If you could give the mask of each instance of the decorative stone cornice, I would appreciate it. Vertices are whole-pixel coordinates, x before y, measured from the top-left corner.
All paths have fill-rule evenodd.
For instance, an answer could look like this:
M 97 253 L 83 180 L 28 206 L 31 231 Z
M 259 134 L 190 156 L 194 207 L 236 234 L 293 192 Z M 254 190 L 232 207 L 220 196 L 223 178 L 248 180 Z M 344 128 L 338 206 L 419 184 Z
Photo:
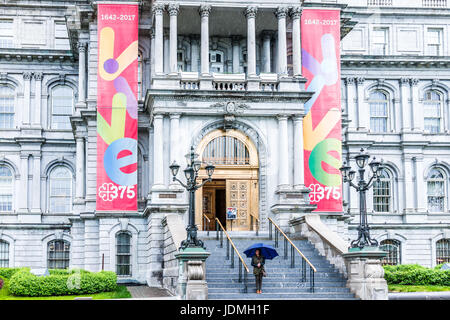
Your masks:
M 53 63 L 70 62 L 75 62 L 75 57 L 71 51 L 67 50 L 38 49 L 8 48 L 0 48 L 0 60 L 9 61 L 21 61 L 26 60 L 30 62 L 34 62 L 36 61 L 40 63 L 47 62 Z
M 380 67 L 399 68 L 405 69 L 406 68 L 422 68 L 424 69 L 429 68 L 450 68 L 450 57 L 434 57 L 420 56 L 416 57 L 410 56 L 409 57 L 403 56 L 386 56 L 364 55 L 351 55 L 343 54 L 341 57 L 341 64 L 343 68 L 347 67 L 356 68 L 376 68 Z
M 214 104 L 211 105 L 211 108 L 215 108 L 219 111 L 222 111 L 223 114 L 234 115 L 242 114 L 245 110 L 249 109 L 249 106 L 246 104 L 234 101 L 230 101 L 226 102 L 218 102 Z
M 152 13 L 156 15 L 162 15 L 164 11 L 165 7 L 165 3 L 155 2 L 152 7 Z
M 249 6 L 245 9 L 244 14 L 247 19 L 254 18 L 255 18 L 258 10 L 259 9 L 255 6 Z
M 209 15 L 211 11 L 211 6 L 209 5 L 204 5 L 206 4 L 199 6 L 199 13 L 201 17 L 209 17 Z
M 302 7 L 296 6 L 297 7 L 292 7 L 290 11 L 290 15 L 292 19 L 300 19 L 302 11 Z
M 168 7 L 168 10 L 167 10 L 170 16 L 177 16 L 179 12 L 179 4 L 177 3 L 170 3 Z
M 286 18 L 287 15 L 289 11 L 289 8 L 287 7 L 280 6 L 276 9 L 275 13 L 275 17 L 276 15 L 277 19 Z

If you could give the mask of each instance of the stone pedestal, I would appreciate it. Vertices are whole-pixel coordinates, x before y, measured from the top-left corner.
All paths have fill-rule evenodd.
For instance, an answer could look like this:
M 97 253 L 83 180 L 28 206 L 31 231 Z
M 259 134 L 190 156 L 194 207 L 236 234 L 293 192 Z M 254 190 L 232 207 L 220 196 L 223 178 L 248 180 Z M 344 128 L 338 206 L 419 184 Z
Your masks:
M 187 300 L 206 300 L 208 297 L 208 289 L 206 279 L 206 271 L 205 262 L 210 254 L 209 252 L 202 248 L 188 248 L 181 250 L 174 255 L 179 261 L 179 270 L 178 285 L 179 291 L 178 293 L 181 298 Z
M 348 279 L 347 285 L 357 298 L 364 300 L 388 300 L 388 289 L 386 280 L 384 278 L 384 270 L 381 264 L 381 259 L 388 254 L 377 247 L 365 247 L 361 249 L 357 248 L 351 248 L 348 253 L 343 254 L 346 266 Z

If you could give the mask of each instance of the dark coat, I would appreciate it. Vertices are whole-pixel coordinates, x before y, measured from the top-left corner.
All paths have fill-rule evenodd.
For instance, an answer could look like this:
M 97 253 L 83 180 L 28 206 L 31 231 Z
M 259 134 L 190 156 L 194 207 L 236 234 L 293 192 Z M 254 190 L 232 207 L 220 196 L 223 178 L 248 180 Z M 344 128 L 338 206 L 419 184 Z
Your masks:
M 265 258 L 262 256 L 257 257 L 255 254 L 252 258 L 252 260 L 251 265 L 254 267 L 253 272 L 254 275 L 258 275 L 264 270 Z M 258 263 L 260 263 L 261 267 L 257 267 Z

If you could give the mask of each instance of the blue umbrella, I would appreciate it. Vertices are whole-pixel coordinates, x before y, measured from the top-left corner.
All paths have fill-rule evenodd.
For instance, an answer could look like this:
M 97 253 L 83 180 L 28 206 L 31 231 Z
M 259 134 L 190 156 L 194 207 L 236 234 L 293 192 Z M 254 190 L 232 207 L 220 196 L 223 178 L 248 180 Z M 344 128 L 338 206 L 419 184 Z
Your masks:
M 244 252 L 248 258 L 254 257 L 256 249 L 260 249 L 261 255 L 266 259 L 270 259 L 270 260 L 274 258 L 278 255 L 277 251 L 271 246 L 263 243 L 255 243 L 246 249 Z

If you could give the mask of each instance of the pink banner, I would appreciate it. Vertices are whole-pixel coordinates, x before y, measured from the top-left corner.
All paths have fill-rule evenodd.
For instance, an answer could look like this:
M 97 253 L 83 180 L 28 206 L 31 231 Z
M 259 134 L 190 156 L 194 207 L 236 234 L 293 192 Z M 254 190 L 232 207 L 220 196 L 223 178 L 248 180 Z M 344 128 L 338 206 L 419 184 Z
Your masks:
M 342 212 L 342 182 L 339 170 L 342 162 L 341 112 L 340 65 L 340 10 L 304 9 L 302 13 L 301 23 L 302 69 L 303 75 L 307 79 L 306 90 L 315 93 L 305 104 L 306 115 L 303 122 L 304 148 L 305 186 L 311 190 L 309 197 L 312 204 L 317 204 L 316 212 Z
M 137 61 L 138 53 L 138 4 L 124 4 L 98 3 L 98 60 L 97 93 L 97 195 L 96 210 L 101 211 L 137 211 L 137 114 L 138 110 L 137 97 L 138 65 Z

